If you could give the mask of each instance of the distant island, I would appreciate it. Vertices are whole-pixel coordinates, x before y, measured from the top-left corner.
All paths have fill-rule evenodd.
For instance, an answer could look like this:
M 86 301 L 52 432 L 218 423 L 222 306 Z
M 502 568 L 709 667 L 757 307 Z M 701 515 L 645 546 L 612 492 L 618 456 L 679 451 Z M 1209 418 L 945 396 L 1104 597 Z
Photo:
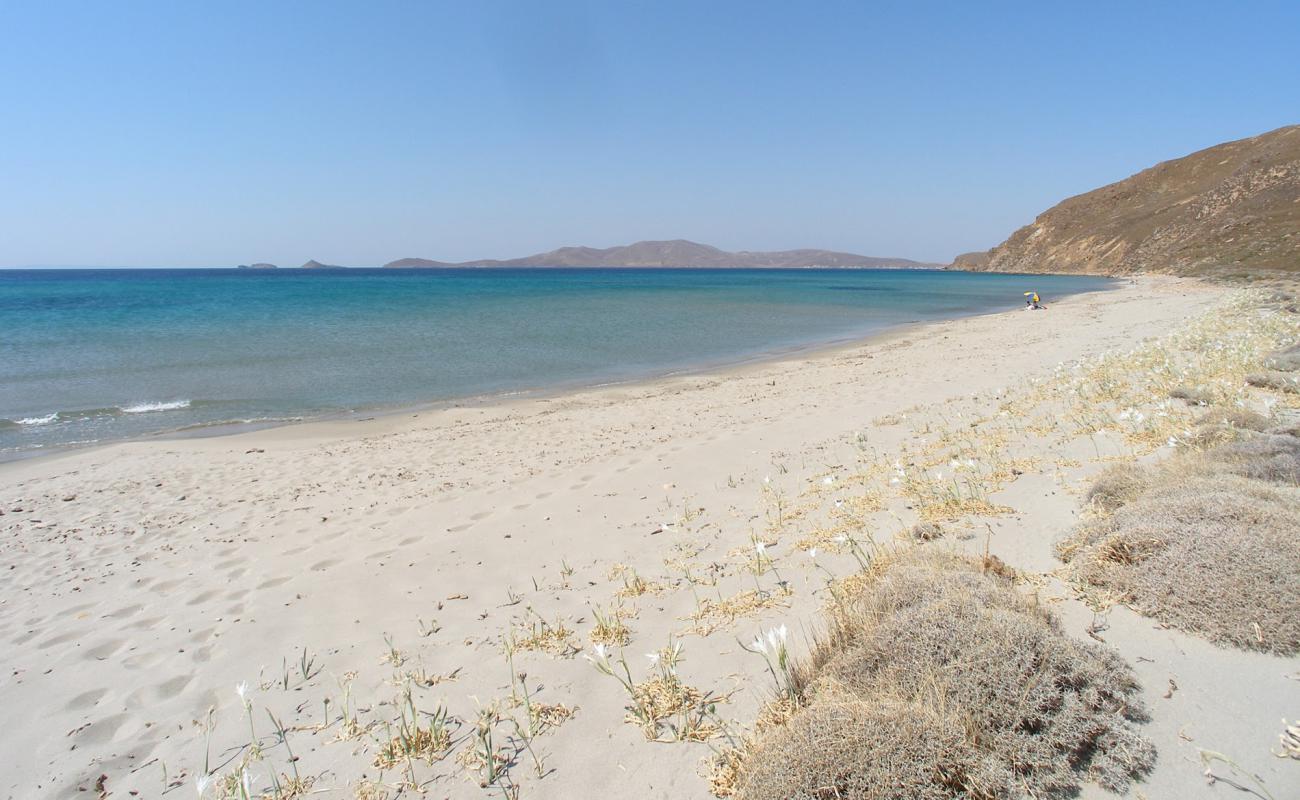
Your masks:
M 347 268 L 339 265 L 325 264 L 317 261 L 313 259 L 306 262 L 299 268 L 304 269 L 326 269 L 331 270 L 344 269 Z
M 421 258 L 403 258 L 383 264 L 384 268 L 556 267 L 660 267 L 677 268 L 700 267 L 729 268 L 799 268 L 804 267 L 910 269 L 942 268 L 940 265 L 899 258 L 881 258 L 827 250 L 807 249 L 768 252 L 748 251 L 729 252 L 707 245 L 680 239 L 665 241 L 643 241 L 628 245 L 601 249 L 588 247 L 564 247 L 544 253 L 514 259 L 447 262 Z
M 277 269 L 276 264 L 261 262 L 250 264 L 244 264 L 238 265 L 237 269 Z

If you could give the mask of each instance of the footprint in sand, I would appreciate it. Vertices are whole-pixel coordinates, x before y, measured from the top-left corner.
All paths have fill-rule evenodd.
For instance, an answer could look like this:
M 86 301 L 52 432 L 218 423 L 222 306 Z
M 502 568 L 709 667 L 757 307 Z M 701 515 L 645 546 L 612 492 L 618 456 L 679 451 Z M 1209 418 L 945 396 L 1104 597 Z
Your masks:
M 94 721 L 78 732 L 74 736 L 78 743 L 99 744 L 111 741 L 117 732 L 128 720 L 130 715 L 126 713 L 113 715 Z
M 118 619 L 133 616 L 144 607 L 140 604 L 132 604 L 108 613 L 104 615 L 104 618 Z
M 337 559 L 326 559 L 310 566 L 309 569 L 313 571 L 323 571 L 332 567 L 340 563 Z
M 205 603 L 217 596 L 218 592 L 215 590 L 208 590 L 197 595 L 189 600 L 186 604 L 191 606 Z
M 105 660 L 120 649 L 127 644 L 127 640 L 121 639 L 110 639 L 94 647 L 87 650 L 84 655 L 85 660 Z
M 108 692 L 108 688 L 100 688 L 87 691 L 77 695 L 69 701 L 65 707 L 66 710 L 79 710 L 89 708 L 95 706 Z
M 142 652 L 125 658 L 120 662 L 123 667 L 133 670 L 140 669 L 151 669 L 162 660 L 161 656 L 155 653 Z
M 417 536 L 411 536 L 413 537 L 408 537 L 400 541 L 398 544 L 403 547 L 411 545 L 416 543 L 422 541 L 423 537 Z
M 487 518 L 493 513 L 489 510 L 475 513 L 470 516 L 470 520 L 478 521 Z
M 544 499 L 550 496 L 552 492 L 543 492 L 535 495 L 535 499 L 540 500 Z
M 529 508 L 531 504 L 527 503 L 522 503 L 524 504 L 520 504 L 512 506 L 512 510 L 517 511 L 521 511 Z
M 153 687 L 153 691 L 157 699 L 164 700 L 169 699 L 178 695 L 194 680 L 194 675 L 178 675 L 163 682 Z
M 284 584 L 291 580 L 291 577 L 285 576 L 266 580 L 257 586 L 257 590 L 263 590 L 273 588 Z
M 39 643 L 37 646 L 41 650 L 79 638 L 82 635 L 78 632 L 69 632 L 51 638 Z

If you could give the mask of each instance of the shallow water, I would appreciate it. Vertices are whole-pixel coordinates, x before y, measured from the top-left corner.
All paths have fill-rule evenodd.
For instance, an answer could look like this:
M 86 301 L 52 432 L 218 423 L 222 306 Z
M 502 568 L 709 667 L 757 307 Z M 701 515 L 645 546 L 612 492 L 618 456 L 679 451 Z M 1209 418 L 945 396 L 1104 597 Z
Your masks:
M 1106 279 L 1078 276 L 1024 276 L 905 270 L 842 270 L 592 269 L 263 271 L 154 269 L 148 270 L 0 270 L 0 458 L 49 448 L 230 423 L 273 422 L 491 394 L 624 380 L 752 358 L 774 352 L 868 335 L 900 324 L 1018 308 L 1025 290 L 1034 289 L 1046 299 L 1108 287 Z

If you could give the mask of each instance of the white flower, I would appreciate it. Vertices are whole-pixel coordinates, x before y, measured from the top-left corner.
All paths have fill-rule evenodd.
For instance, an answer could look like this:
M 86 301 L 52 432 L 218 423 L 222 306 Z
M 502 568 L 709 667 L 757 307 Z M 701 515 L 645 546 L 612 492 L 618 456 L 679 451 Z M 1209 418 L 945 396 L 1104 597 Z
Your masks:
M 817 548 L 813 547 L 807 551 L 810 558 L 815 560 L 817 555 Z
M 841 534 L 833 537 L 832 541 L 833 541 L 839 544 L 844 544 L 847 540 L 847 535 Z
M 899 478 L 895 477 L 890 480 L 891 485 L 896 485 L 900 483 L 901 482 Z
M 241 700 L 246 700 L 248 685 L 246 680 L 237 684 L 236 689 L 237 694 Z
M 842 508 L 844 504 L 844 500 L 836 500 L 834 504 L 835 508 Z
M 828 475 L 822 479 L 822 484 L 828 486 L 833 484 L 836 477 Z
M 252 797 L 252 784 L 255 779 L 253 775 L 245 768 L 241 774 L 241 781 L 245 795 Z
M 200 775 L 195 777 L 195 786 L 198 796 L 202 797 L 213 781 L 213 777 L 208 774 Z
M 765 553 L 766 546 L 765 543 L 760 541 L 755 543 L 755 550 L 758 555 L 761 556 Z
M 763 479 L 763 483 L 766 484 L 770 484 L 771 480 L 770 476 L 765 476 Z
M 976 468 L 976 463 L 974 459 L 967 459 L 966 464 L 967 468 Z
M 601 666 L 607 664 L 608 660 L 608 648 L 604 643 L 593 645 L 594 656 L 585 653 L 583 657 L 594 665 Z
M 943 480 L 943 472 L 941 471 L 936 471 L 935 476 L 937 481 L 938 480 Z
M 658 663 L 660 659 L 660 654 L 656 652 L 654 653 L 649 653 L 645 654 L 647 659 L 649 660 L 652 666 Z
M 767 648 L 760 633 L 751 643 L 751 648 L 764 654 L 767 654 Z

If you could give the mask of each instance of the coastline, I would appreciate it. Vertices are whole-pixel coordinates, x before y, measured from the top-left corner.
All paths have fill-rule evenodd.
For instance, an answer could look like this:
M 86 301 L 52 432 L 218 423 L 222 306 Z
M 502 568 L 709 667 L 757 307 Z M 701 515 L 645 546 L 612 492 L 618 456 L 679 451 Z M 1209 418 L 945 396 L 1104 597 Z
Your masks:
M 129 443 L 217 438 L 291 427 L 369 422 L 376 419 L 443 411 L 458 408 L 479 408 L 514 404 L 531 400 L 549 400 L 590 391 L 621 388 L 629 389 L 648 388 L 659 382 L 690 378 L 723 377 L 742 373 L 745 369 L 800 360 L 834 356 L 846 351 L 887 342 L 894 338 L 913 334 L 921 335 L 925 328 L 962 320 L 1024 311 L 1022 307 L 976 312 L 936 320 L 919 319 L 893 324 L 862 334 L 846 334 L 830 339 L 791 345 L 757 348 L 749 352 L 613 379 L 575 379 L 546 386 L 528 387 L 482 394 L 470 394 L 391 406 L 368 406 L 315 414 L 310 413 L 274 418 L 205 422 L 130 436 L 83 442 L 57 443 L 45 448 L 31 448 L 0 453 L 0 468 L 9 463 L 52 458 Z M 1116 278 L 1108 288 L 1070 294 L 1053 301 L 1052 306 L 1067 304 L 1086 296 L 1116 291 L 1122 284 Z
M 912 290 L 911 301 L 895 310 L 869 303 L 856 313 L 840 312 L 835 324 L 812 326 L 794 310 L 793 325 L 762 324 L 743 336 L 725 335 L 741 317 L 725 313 L 713 323 L 726 343 L 713 346 L 687 338 L 642 359 L 635 345 L 621 356 L 572 343 L 573 357 L 567 362 L 562 348 L 554 372 L 529 367 L 531 356 L 547 361 L 546 348 L 524 348 L 517 354 L 519 367 L 497 366 L 469 374 L 457 359 L 469 351 L 453 332 L 446 329 L 448 354 L 422 359 L 418 336 L 408 349 L 391 348 L 390 363 L 376 372 L 337 370 L 324 382 L 310 381 L 289 394 L 269 375 L 267 386 L 246 383 L 256 371 L 216 372 L 214 379 L 225 388 L 215 389 L 199 374 L 181 366 L 178 380 L 150 379 L 144 389 L 111 378 L 94 393 L 76 393 L 64 403 L 39 392 L 39 381 L 17 380 L 16 397 L 7 398 L 8 419 L 0 419 L 0 463 L 118 442 L 220 435 L 310 421 L 346 420 L 450 406 L 491 403 L 518 397 L 541 397 L 609 385 L 630 384 L 667 377 L 717 372 L 738 365 L 778 360 L 827 348 L 867 341 L 889 329 L 997 312 L 1019 288 L 1006 285 L 1007 276 L 1002 276 L 1001 290 L 975 298 L 956 288 L 953 303 Z M 1115 282 L 1092 278 L 1083 284 L 1063 285 L 1057 289 L 1081 293 L 1112 290 Z M 909 283 L 897 284 L 877 277 L 878 269 L 863 274 L 868 286 L 907 292 Z M 278 296 L 276 292 L 258 290 L 249 314 L 255 319 L 267 310 L 257 305 Z M 283 368 L 302 382 L 302 354 L 295 354 Z M 25 358 L 76 358 L 75 354 L 32 352 Z M 200 284 L 179 280 L 180 291 L 193 295 Z M 136 366 L 122 362 L 120 375 L 135 375 Z M 659 281 L 663 270 L 642 270 L 651 281 Z M 211 310 L 217 321 L 226 313 L 219 301 Z M 602 285 L 598 280 L 580 284 L 578 292 Z M 390 281 L 368 287 L 391 293 Z M 263 357 L 274 359 L 280 351 L 272 344 Z M 692 270 L 705 276 L 729 272 L 725 270 Z M 855 288 L 858 283 L 851 281 L 831 289 Z M 362 337 L 362 352 L 376 344 Z M 825 270 L 815 270 L 819 280 L 826 280 Z M 148 369 L 152 361 L 146 358 L 139 368 Z M 391 323 L 400 327 L 401 313 Z M 424 346 L 443 347 L 424 340 Z M 680 285 L 694 286 L 695 278 Z M 358 384 L 361 373 L 370 377 Z M 791 300 L 792 309 L 802 302 Z
M 716 691 L 726 720 L 750 720 L 767 695 L 762 662 L 735 644 L 767 625 L 788 624 L 798 640 L 811 634 L 825 596 L 818 569 L 847 574 L 854 558 L 829 546 L 814 564 L 800 542 L 823 533 L 803 504 L 841 498 L 883 547 L 917 515 L 901 498 L 868 508 L 851 492 L 879 460 L 924 451 L 943 424 L 961 431 L 965 419 L 997 418 L 1001 404 L 1074 359 L 1128 351 L 1145 338 L 1163 336 L 1225 297 L 1230 290 L 1191 280 L 1149 276 L 1110 292 L 1073 297 L 1041 313 L 1006 312 L 927 324 L 869 340 L 711 372 L 527 398 L 348 421 L 314 422 L 218 437 L 129 442 L 0 465 L 8 585 L 0 592 L 1 699 L 19 721 L 0 733 L 0 752 L 14 755 L 4 791 L 14 796 L 82 797 L 102 774 L 115 792 L 156 793 L 163 764 L 169 780 L 190 782 L 203 763 L 206 739 L 219 770 L 247 754 L 248 725 L 233 687 L 246 681 L 258 712 L 258 735 L 269 735 L 264 708 L 294 727 L 295 766 L 319 778 L 325 796 L 352 797 L 361 781 L 390 780 L 371 766 L 405 684 L 424 712 L 442 705 L 459 721 L 456 748 L 471 749 L 476 708 L 509 702 L 516 672 L 524 672 L 535 700 L 570 714 L 537 741 L 549 772 L 538 780 L 521 750 L 523 796 L 582 797 L 618 791 L 640 796 L 708 797 L 703 744 L 649 745 L 625 716 L 620 689 L 569 649 L 546 650 L 537 625 L 586 651 L 595 609 L 624 611 L 634 672 L 644 672 L 643 654 L 676 640 L 684 645 L 683 680 Z M 1179 736 L 1185 734 L 1271 775 L 1277 697 L 1295 693 L 1278 658 L 1220 650 L 1172 630 L 1152 636 L 1150 621 L 1117 608 L 1107 637 L 1125 647 L 1157 712 L 1151 731 L 1162 752 L 1157 773 L 1138 791 L 1177 797 L 1204 783 Z M 1128 451 L 1121 443 L 1057 445 L 1026 430 L 1013 439 L 1023 477 L 992 497 L 1010 510 L 953 538 L 955 548 L 990 552 L 1051 582 L 1051 537 L 1077 519 L 1079 481 Z M 755 588 L 747 563 L 760 541 L 787 588 L 762 605 L 700 615 Z M 481 797 L 473 778 L 450 758 L 428 765 L 439 796 Z M 1092 612 L 1055 588 L 1049 598 L 1073 635 L 1082 636 Z M 352 702 L 363 732 L 355 737 L 320 719 L 325 697 L 326 713 Z M 289 769 L 282 750 L 268 738 L 260 775 Z M 1183 687 L 1172 704 L 1158 698 L 1173 675 Z M 502 641 L 523 642 L 507 664 Z M 774 508 L 790 529 L 773 531 Z

